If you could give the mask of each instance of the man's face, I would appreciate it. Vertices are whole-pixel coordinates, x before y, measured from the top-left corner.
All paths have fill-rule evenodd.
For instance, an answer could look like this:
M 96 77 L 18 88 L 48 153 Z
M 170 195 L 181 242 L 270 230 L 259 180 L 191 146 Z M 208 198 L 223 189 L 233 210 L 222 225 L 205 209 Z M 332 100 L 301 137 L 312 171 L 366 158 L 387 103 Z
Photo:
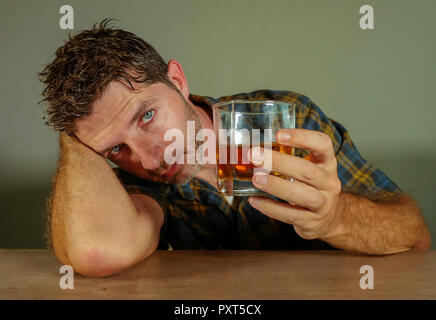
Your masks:
M 75 134 L 85 144 L 129 173 L 142 178 L 164 183 L 179 184 L 185 183 L 199 172 L 200 168 L 198 164 L 180 164 L 170 165 L 165 162 L 164 155 L 165 149 L 172 141 L 164 141 L 165 132 L 170 129 L 180 129 L 186 138 L 186 125 L 188 120 L 195 121 L 196 133 L 201 129 L 201 123 L 196 113 L 184 98 L 175 90 L 162 83 L 157 83 L 147 86 L 140 84 L 133 84 L 137 90 L 130 89 L 124 84 L 118 81 L 113 81 L 108 85 L 101 98 L 94 103 L 91 115 L 77 121 Z M 187 154 L 185 140 L 185 162 Z

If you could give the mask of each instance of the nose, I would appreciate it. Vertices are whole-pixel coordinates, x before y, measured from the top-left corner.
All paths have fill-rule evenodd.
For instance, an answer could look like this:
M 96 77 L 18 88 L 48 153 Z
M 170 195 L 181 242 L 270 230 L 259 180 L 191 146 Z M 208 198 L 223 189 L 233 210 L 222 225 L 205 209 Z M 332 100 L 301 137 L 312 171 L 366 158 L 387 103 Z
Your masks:
M 143 141 L 132 141 L 130 144 L 130 148 L 134 156 L 139 159 L 143 168 L 147 170 L 157 170 L 161 166 L 161 162 L 163 153 L 163 147 L 155 143 L 156 142 L 141 140 Z

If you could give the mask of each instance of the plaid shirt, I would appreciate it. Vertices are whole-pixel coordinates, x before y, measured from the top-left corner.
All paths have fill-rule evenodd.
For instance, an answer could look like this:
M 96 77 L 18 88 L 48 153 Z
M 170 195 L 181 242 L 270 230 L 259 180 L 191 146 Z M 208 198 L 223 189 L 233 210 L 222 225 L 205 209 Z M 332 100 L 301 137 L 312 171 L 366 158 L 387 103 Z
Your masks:
M 252 249 L 263 250 L 274 249 L 278 250 L 297 249 L 303 250 L 314 249 L 333 249 L 328 244 L 318 239 L 312 240 L 304 240 L 296 234 L 292 225 L 270 218 L 250 206 L 247 197 L 240 197 L 232 207 L 224 196 L 205 180 L 194 178 L 182 186 L 164 184 L 138 178 L 116 167 L 115 172 L 129 194 L 138 193 L 145 194 L 155 199 L 163 209 L 165 219 L 160 235 L 159 249 L 187 250 L 192 249 Z M 338 176 L 341 182 L 343 191 L 361 195 L 371 199 L 380 199 L 389 198 L 402 192 L 400 188 L 381 171 L 377 169 L 360 155 L 345 128 L 337 122 L 327 117 L 308 97 L 289 91 L 258 90 L 253 92 L 222 97 L 217 99 L 190 94 L 190 99 L 194 104 L 204 109 L 212 118 L 212 105 L 218 102 L 238 99 L 263 100 L 276 100 L 296 103 L 296 127 L 320 131 L 329 135 L 332 139 L 336 155 Z M 294 155 L 302 157 L 309 155 L 307 151 L 297 148 Z M 283 201 L 274 197 L 277 201 Z

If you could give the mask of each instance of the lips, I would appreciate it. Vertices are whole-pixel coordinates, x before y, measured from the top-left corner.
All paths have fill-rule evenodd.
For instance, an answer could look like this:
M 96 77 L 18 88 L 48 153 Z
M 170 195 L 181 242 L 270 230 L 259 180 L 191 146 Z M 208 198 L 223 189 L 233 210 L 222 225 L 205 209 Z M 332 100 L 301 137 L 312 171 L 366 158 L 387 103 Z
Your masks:
M 171 168 L 164 174 L 162 176 L 166 178 L 170 177 L 174 174 L 178 167 L 177 163 L 173 164 Z

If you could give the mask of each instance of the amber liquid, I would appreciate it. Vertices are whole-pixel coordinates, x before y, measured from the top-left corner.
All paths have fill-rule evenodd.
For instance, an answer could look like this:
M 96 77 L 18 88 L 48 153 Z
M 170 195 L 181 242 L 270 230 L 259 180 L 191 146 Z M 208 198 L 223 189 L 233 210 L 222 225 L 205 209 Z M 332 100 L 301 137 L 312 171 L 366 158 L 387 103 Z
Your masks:
M 225 163 L 221 165 L 219 158 L 219 151 L 220 147 L 218 146 L 216 152 L 217 157 L 218 175 L 218 179 L 226 179 L 251 180 L 253 176 L 255 166 L 249 162 L 247 155 L 250 146 L 243 146 L 241 145 L 235 146 L 232 148 L 228 145 L 225 147 L 221 147 L 226 149 L 226 161 L 220 160 Z M 272 144 L 272 150 L 277 151 L 281 153 L 288 154 L 292 155 L 293 148 L 289 146 L 284 146 L 274 142 Z M 280 177 L 280 173 L 274 172 L 269 173 Z M 232 159 L 234 163 L 237 158 L 237 163 L 232 165 L 231 161 Z M 234 158 L 231 158 L 231 152 L 234 152 Z M 259 145 L 263 148 L 263 143 Z

